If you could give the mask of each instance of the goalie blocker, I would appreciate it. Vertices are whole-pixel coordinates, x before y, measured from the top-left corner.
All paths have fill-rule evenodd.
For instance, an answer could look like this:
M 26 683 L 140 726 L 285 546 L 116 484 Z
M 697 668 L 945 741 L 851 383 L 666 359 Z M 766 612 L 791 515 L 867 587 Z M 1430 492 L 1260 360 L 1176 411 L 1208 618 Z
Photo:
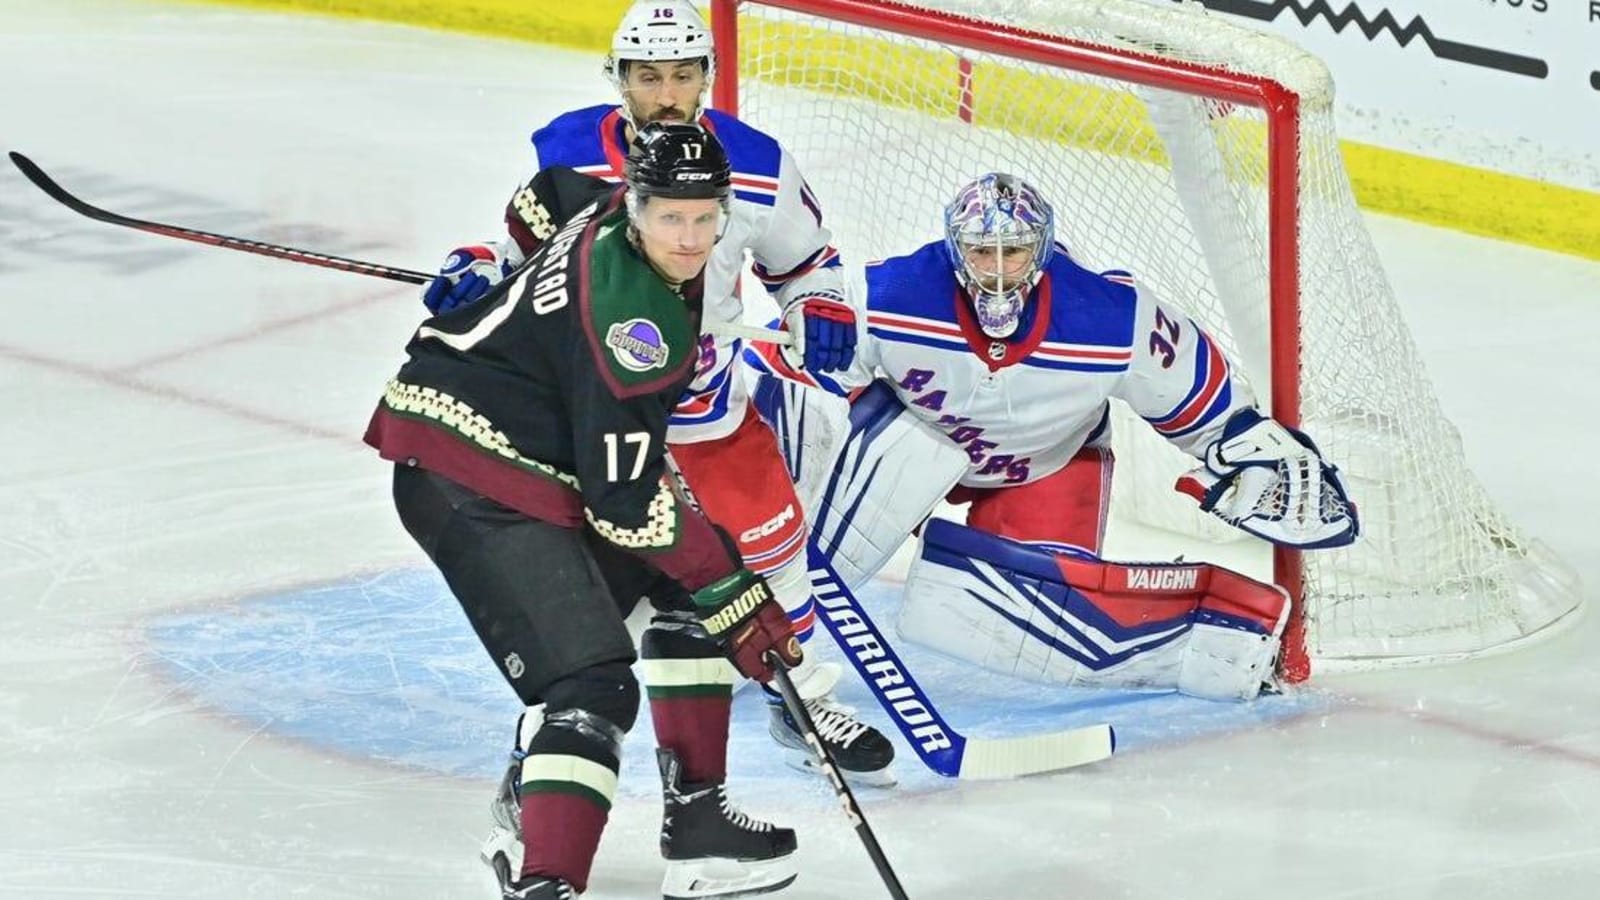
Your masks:
M 911 566 L 898 625 L 902 635 L 993 671 L 1037 681 L 1081 687 L 1174 688 L 1188 695 L 1217 700 L 1252 700 L 1272 678 L 1280 639 L 1290 611 L 1290 600 L 1283 590 L 1214 565 L 1198 563 L 1115 563 L 1054 553 L 936 518 L 924 527 L 918 555 Z

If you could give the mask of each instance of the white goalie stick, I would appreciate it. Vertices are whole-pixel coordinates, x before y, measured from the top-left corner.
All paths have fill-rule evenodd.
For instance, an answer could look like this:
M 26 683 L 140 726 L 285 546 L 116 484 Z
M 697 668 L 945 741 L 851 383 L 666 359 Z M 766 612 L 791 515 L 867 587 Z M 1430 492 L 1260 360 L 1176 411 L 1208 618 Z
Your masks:
M 942 776 L 965 779 L 1001 779 L 1056 771 L 1099 761 L 1111 756 L 1115 747 L 1114 729 L 1107 723 L 1048 733 L 1008 738 L 981 738 L 965 736 L 949 725 L 821 551 L 808 540 L 809 575 L 820 618 L 870 690 L 926 766 Z

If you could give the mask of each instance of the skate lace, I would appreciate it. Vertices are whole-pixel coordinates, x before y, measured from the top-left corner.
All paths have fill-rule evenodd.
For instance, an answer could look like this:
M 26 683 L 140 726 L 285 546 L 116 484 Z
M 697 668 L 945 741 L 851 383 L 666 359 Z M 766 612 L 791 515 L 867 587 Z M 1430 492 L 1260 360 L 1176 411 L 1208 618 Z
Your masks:
M 763 832 L 771 831 L 774 826 L 770 823 L 754 819 L 733 806 L 726 793 L 725 787 L 719 786 L 717 790 L 721 810 L 724 816 L 731 824 L 746 831 Z
M 825 742 L 847 748 L 859 737 L 869 729 L 868 725 L 855 717 L 853 708 L 841 705 L 826 696 L 805 701 L 806 707 L 811 716 L 819 737 Z

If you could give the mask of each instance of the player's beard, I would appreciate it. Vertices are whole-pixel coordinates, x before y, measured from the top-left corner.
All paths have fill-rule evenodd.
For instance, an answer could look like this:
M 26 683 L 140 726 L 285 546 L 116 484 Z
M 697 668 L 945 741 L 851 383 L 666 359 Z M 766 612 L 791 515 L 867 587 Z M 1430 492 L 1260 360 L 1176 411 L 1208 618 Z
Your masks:
M 647 122 L 687 122 L 687 114 L 683 111 L 675 107 L 665 107 L 654 112 Z

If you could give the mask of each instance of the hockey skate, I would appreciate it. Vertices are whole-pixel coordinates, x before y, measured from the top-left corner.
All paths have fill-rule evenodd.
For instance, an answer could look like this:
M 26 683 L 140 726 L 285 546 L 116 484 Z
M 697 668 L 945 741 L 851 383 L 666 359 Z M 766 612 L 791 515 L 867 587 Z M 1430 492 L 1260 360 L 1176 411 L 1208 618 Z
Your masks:
M 663 783 L 664 807 L 660 849 L 668 863 L 662 889 L 664 900 L 700 900 L 704 898 L 735 898 L 778 891 L 792 883 L 798 875 L 792 858 L 797 846 L 795 831 L 753 819 L 732 807 L 723 782 L 688 784 L 681 782 L 681 764 L 672 750 L 658 749 L 657 755 Z
M 844 777 L 853 785 L 879 787 L 892 786 L 896 780 L 891 768 L 894 755 L 894 745 L 878 730 L 857 718 L 854 709 L 835 702 L 833 688 L 840 676 L 840 667 L 834 663 L 817 663 L 795 671 L 791 676 L 821 739 Z M 784 749 L 786 763 L 805 771 L 817 771 L 816 759 L 777 691 L 765 687 L 769 706 L 769 733 Z
M 502 886 L 502 900 L 576 900 L 578 894 L 564 881 L 537 876 Z
M 523 897 L 544 899 L 545 895 L 536 893 L 520 895 L 511 892 L 518 888 L 517 883 L 524 856 L 518 793 L 522 761 L 526 755 L 526 748 L 543 721 L 543 706 L 529 708 L 518 720 L 516 743 L 495 797 L 490 806 L 491 829 L 480 850 L 480 856 L 494 871 L 505 898 Z M 548 895 L 552 897 L 572 897 L 571 888 L 564 888 L 570 893 Z

